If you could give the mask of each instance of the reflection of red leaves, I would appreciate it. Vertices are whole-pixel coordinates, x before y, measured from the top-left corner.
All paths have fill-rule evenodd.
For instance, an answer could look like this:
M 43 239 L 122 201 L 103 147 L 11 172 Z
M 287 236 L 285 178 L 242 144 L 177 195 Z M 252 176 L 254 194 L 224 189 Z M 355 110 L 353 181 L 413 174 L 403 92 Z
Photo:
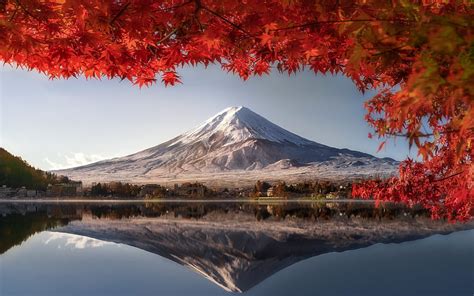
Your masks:
M 414 2 L 407 6 L 397 1 L 386 4 L 377 0 L 355 1 L 336 7 L 331 1 L 310 5 L 305 0 L 268 0 L 263 7 L 260 0 L 247 0 L 243 6 L 237 1 L 209 0 L 205 1 L 147 0 L 122 1 L 102 0 L 73 1 L 53 0 L 0 0 L 0 60 L 44 73 L 52 78 L 65 78 L 83 75 L 87 78 L 114 78 L 127 79 L 139 87 L 148 86 L 156 82 L 156 75 L 161 74 L 161 80 L 166 86 L 181 83 L 176 69 L 183 66 L 214 63 L 246 80 L 253 75 L 270 74 L 270 65 L 275 65 L 277 70 L 291 74 L 309 66 L 314 73 L 341 73 L 350 78 L 361 91 L 375 89 L 379 93 L 365 103 L 367 111 L 366 120 L 374 129 L 378 137 L 403 136 L 417 149 L 424 162 L 411 176 L 421 178 L 410 186 L 422 186 L 432 175 L 447 176 L 472 165 L 474 135 L 474 107 L 472 100 L 474 73 L 471 49 L 474 38 L 471 6 L 454 1 L 445 1 L 432 6 L 431 1 Z M 460 180 L 472 180 L 473 172 L 469 169 L 467 175 L 456 176 L 454 181 L 438 181 L 437 184 L 449 184 L 442 190 L 464 197 L 472 194 L 472 184 Z M 384 187 L 369 192 L 381 200 L 399 192 L 398 182 L 409 182 L 401 176 Z M 441 194 L 433 194 L 444 206 L 459 209 L 469 204 L 466 198 L 447 199 Z M 433 209 L 433 216 L 446 215 L 436 207 L 424 204 Z M 410 189 L 405 192 L 421 193 Z M 378 149 L 383 149 L 384 141 Z

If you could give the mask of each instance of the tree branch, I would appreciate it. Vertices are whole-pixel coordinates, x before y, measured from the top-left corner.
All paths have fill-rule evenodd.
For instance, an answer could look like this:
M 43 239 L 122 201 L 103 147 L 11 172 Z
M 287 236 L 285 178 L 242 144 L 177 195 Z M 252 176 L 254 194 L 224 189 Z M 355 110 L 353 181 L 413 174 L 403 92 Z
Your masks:
M 15 9 L 11 16 L 10 15 L 9 22 L 13 21 L 13 20 L 15 17 L 17 13 L 18 9 L 18 7 L 15 7 Z
M 183 3 L 168 7 L 166 7 L 154 10 L 154 12 L 159 11 L 167 11 L 176 9 L 187 5 L 196 1 L 192 0 L 191 0 L 189 1 L 183 2 Z
M 201 22 L 200 21 L 199 14 L 202 8 L 202 5 L 200 0 L 194 0 L 195 4 L 195 9 L 194 13 L 193 18 L 199 26 L 201 33 L 203 30 L 203 26 Z
M 398 51 L 396 50 L 402 49 L 408 45 L 405 44 L 397 47 L 392 48 L 382 51 L 378 52 L 373 54 L 372 56 L 378 56 L 394 51 Z
M 18 7 L 19 7 L 29 16 L 33 18 L 39 22 L 42 23 L 43 21 L 33 14 L 27 9 L 22 4 L 19 0 L 15 0 L 16 3 Z
M 455 173 L 451 175 L 444 177 L 440 179 L 436 179 L 433 181 L 431 182 L 439 182 L 452 178 L 461 174 L 465 172 L 464 171 L 460 171 L 460 172 Z
M 414 136 L 417 137 L 430 137 L 435 136 L 435 133 L 423 133 L 411 134 L 394 133 L 388 132 L 384 134 L 386 134 L 392 136 L 404 137 L 409 138 Z M 455 133 L 459 131 L 457 130 L 448 130 L 446 131 L 440 131 L 439 134 L 444 134 Z
M 122 15 L 129 6 L 132 3 L 130 2 L 129 2 L 125 4 L 120 10 L 112 19 L 109 23 L 111 25 Z
M 175 6 L 167 8 L 167 9 L 178 8 L 186 5 L 190 3 L 195 2 L 196 4 L 196 8 L 194 13 L 194 17 L 198 22 L 198 23 L 202 29 L 202 26 L 197 18 L 197 15 L 201 8 L 202 8 L 200 0 L 191 0 Z M 162 43 L 172 37 L 173 33 L 174 34 L 185 25 L 182 23 L 164 36 L 159 40 L 157 41 L 156 45 L 158 45 Z
M 201 6 L 202 9 L 208 12 L 217 17 L 226 23 L 238 30 L 244 33 L 248 36 L 250 37 L 254 37 L 254 36 L 240 26 L 234 23 L 216 12 L 204 6 Z
M 368 22 L 366 23 L 375 22 L 413 22 L 415 21 L 404 19 L 357 19 L 351 20 L 353 19 L 349 19 L 347 20 L 335 20 L 319 21 L 311 22 L 303 24 L 290 26 L 287 27 L 270 30 L 268 31 L 276 31 L 289 30 L 310 27 L 322 24 L 335 24 L 340 23 L 361 22 Z
M 160 44 L 161 43 L 162 43 L 167 40 L 181 28 L 183 26 L 180 26 L 175 28 L 171 31 L 158 41 L 157 41 L 156 45 Z

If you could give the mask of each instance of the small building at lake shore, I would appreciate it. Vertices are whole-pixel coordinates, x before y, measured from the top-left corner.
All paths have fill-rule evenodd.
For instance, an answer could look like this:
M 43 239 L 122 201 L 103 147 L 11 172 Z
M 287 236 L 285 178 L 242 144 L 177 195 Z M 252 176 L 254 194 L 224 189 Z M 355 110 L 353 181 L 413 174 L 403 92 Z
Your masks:
M 16 194 L 17 190 L 6 186 L 7 185 L 2 185 L 4 186 L 0 187 L 0 198 L 8 198 L 14 196 Z
M 82 182 L 78 181 L 77 181 L 72 182 L 55 184 L 49 184 L 47 189 L 47 193 L 46 193 L 48 197 L 53 197 L 74 196 L 81 196 L 83 192 L 82 187 Z

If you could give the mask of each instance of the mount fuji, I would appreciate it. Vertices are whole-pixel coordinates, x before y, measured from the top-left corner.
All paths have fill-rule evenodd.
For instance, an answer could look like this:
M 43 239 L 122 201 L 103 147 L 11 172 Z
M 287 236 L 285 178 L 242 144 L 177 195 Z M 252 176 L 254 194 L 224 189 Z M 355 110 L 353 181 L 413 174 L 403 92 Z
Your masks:
M 368 154 L 347 149 L 334 148 L 303 138 L 280 127 L 245 107 L 229 107 L 209 119 L 198 127 L 161 144 L 131 155 L 101 161 L 87 165 L 55 172 L 84 182 L 105 181 L 123 181 L 143 183 L 148 182 L 160 183 L 194 181 L 224 185 L 241 185 L 253 182 L 257 179 L 273 180 L 282 179 L 290 181 L 313 178 L 326 179 L 351 179 L 376 175 L 380 176 L 394 174 L 397 162 L 389 158 L 377 158 Z

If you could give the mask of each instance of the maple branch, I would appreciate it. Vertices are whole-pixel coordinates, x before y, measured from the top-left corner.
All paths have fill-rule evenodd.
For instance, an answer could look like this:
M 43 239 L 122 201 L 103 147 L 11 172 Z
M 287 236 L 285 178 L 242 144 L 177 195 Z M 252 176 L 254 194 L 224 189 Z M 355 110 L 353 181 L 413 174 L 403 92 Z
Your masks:
M 179 26 L 175 28 L 167 34 L 164 37 L 157 41 L 156 45 L 160 44 L 168 39 L 179 30 L 182 26 L 181 24 L 180 26 Z
M 14 11 L 10 17 L 9 20 L 9 22 L 13 21 L 13 20 L 15 17 L 18 10 L 18 7 L 16 7 Z
M 202 30 L 203 32 L 203 26 L 201 22 L 200 21 L 199 14 L 202 8 L 202 5 L 200 0 L 194 0 L 195 4 L 195 8 L 193 18 L 199 26 L 201 32 Z
M 196 7 L 195 14 L 194 19 L 201 8 L 201 5 L 199 0 L 191 0 L 186 2 L 185 2 L 175 6 L 166 8 L 166 10 L 169 10 L 178 8 L 194 2 L 196 3 Z M 174 34 L 185 25 L 182 23 L 164 36 L 159 40 L 156 43 L 156 45 L 158 45 L 162 43 L 172 37 L 173 33 Z M 201 28 L 202 28 L 202 26 L 199 22 L 199 19 L 198 22 Z M 164 11 L 165 9 L 161 10 Z
M 43 21 L 33 14 L 23 6 L 21 2 L 19 0 L 15 0 L 16 3 L 18 7 L 19 7 L 29 16 L 41 23 L 43 22 Z
M 396 50 L 402 49 L 407 46 L 409 46 L 405 44 L 397 47 L 392 48 L 382 51 L 378 52 L 373 54 L 373 56 L 378 56 L 394 51 L 398 51 Z
M 238 25 L 226 18 L 214 11 L 204 6 L 201 6 L 202 9 L 208 12 L 222 20 L 226 23 L 238 30 L 244 33 L 250 37 L 254 37 L 254 36 L 240 26 Z
M 109 23 L 111 25 L 122 15 L 129 6 L 132 3 L 130 2 L 129 2 L 125 4 L 120 10 L 112 19 Z
M 268 31 L 278 31 L 295 29 L 309 27 L 318 25 L 323 24 L 335 24 L 339 23 L 360 22 L 409 22 L 413 22 L 415 21 L 404 19 L 351 19 L 347 20 L 335 20 L 319 21 L 311 22 L 303 24 L 290 26 L 282 28 L 274 29 Z
M 461 174 L 465 172 L 464 171 L 460 171 L 458 172 L 453 174 L 442 178 L 440 179 L 436 179 L 431 182 L 439 182 L 452 178 Z
M 156 11 L 164 11 L 173 10 L 187 5 L 196 1 L 192 0 L 191 0 L 189 1 L 183 2 L 183 3 L 168 7 L 162 8 L 155 10 Z
M 409 138 L 413 136 L 420 137 L 431 137 L 437 135 L 434 133 L 426 133 L 410 134 L 406 133 L 408 134 L 396 133 L 386 132 L 385 134 L 392 136 L 396 136 Z M 448 130 L 446 131 L 440 131 L 439 134 L 457 133 L 460 130 Z
M 195 2 L 196 4 L 196 6 L 194 18 L 196 18 L 201 28 L 202 28 L 202 26 L 196 16 L 202 6 L 201 5 L 200 0 L 192 0 L 182 3 L 182 4 L 167 8 L 168 9 L 178 8 L 186 5 L 190 3 Z M 167 34 L 157 41 L 156 45 L 158 45 L 169 39 L 174 34 L 185 25 L 184 24 L 183 22 L 182 24 L 175 28 Z

